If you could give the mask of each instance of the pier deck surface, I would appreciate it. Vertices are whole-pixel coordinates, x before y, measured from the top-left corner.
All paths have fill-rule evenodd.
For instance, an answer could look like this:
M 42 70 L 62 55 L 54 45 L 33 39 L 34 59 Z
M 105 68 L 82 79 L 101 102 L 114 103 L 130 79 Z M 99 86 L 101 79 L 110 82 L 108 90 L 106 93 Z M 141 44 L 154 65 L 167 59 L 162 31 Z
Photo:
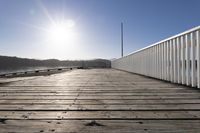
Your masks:
M 111 69 L 79 69 L 48 76 L 23 78 L 15 80 L 8 79 L 9 83 L 0 83 L 0 132 L 16 132 L 14 133 L 22 132 L 26 133 L 33 132 L 45 132 L 80 133 L 101 133 L 105 132 L 110 133 L 200 133 L 200 91 L 194 88 L 186 87 L 142 76 L 122 71 Z

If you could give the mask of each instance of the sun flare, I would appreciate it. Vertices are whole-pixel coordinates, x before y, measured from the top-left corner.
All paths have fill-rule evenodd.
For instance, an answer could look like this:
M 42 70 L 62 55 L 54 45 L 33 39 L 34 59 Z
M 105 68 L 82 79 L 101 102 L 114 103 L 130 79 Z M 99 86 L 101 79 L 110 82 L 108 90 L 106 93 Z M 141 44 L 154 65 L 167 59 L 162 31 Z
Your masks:
M 73 55 L 76 56 L 73 54 L 80 50 L 79 49 L 78 42 L 79 44 L 79 35 L 75 26 L 77 26 L 76 25 L 75 21 L 71 20 L 65 20 L 60 21 L 54 21 L 50 23 L 50 24 L 46 26 L 45 34 L 44 34 L 46 39 L 45 40 L 45 48 L 50 52 L 47 54 L 53 55 L 56 57 L 60 58 Z
M 74 30 L 75 22 L 72 20 L 69 20 L 61 22 L 56 22 L 50 25 L 48 29 L 47 38 L 52 42 L 57 44 L 57 45 L 65 43 L 66 45 L 66 43 L 70 43 L 74 38 L 75 35 Z

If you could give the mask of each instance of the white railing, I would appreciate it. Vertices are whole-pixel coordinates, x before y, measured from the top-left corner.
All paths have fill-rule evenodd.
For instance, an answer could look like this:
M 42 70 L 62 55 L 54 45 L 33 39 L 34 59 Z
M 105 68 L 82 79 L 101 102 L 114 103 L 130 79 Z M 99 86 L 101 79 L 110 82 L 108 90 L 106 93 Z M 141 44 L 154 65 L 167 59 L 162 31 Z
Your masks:
M 117 59 L 111 62 L 112 68 L 123 70 L 156 78 L 177 83 L 200 88 L 200 26 L 194 28 L 187 31 L 166 39 L 144 48 L 137 51 L 122 58 Z

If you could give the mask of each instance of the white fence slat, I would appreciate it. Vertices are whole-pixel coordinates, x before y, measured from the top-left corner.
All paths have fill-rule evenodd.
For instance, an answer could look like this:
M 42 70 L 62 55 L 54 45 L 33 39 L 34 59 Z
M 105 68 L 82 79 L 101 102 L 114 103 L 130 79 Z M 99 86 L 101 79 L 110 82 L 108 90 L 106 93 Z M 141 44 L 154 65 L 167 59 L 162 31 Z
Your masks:
M 176 42 L 177 38 L 173 39 L 173 60 L 174 58 L 173 65 L 174 70 L 173 68 L 174 71 L 174 75 L 173 82 L 177 83 L 177 75 L 178 77 L 177 72 L 177 46 L 176 48 L 177 43 Z
M 162 54 L 162 79 L 164 80 L 165 79 L 164 76 L 164 59 L 165 61 L 164 56 L 164 44 L 163 42 L 161 46 Z
M 196 87 L 200 88 L 200 26 L 187 31 L 174 36 L 159 42 L 137 51 L 131 54 L 115 60 L 111 61 L 111 67 L 114 68 L 132 72 L 148 76 L 181 84 L 189 86 Z
M 173 78 L 174 74 L 173 69 L 173 59 L 174 61 L 173 54 L 173 42 L 174 41 L 170 40 L 170 81 L 173 82 Z
M 185 39 L 186 45 L 186 84 L 189 85 L 190 85 L 190 50 L 189 52 L 190 48 L 190 45 L 189 40 L 190 42 L 189 37 L 189 35 L 187 34 Z
M 178 37 L 177 40 L 177 74 L 178 78 L 177 76 L 178 81 L 177 81 L 180 85 L 181 81 L 181 48 L 180 37 Z
M 196 33 L 196 37 L 197 47 L 197 85 L 199 89 L 200 87 L 200 33 L 199 29 Z
M 164 79 L 167 80 L 167 42 L 164 42 Z
M 170 81 L 170 44 L 168 40 L 167 43 L 167 80 Z
M 182 65 L 182 84 L 185 84 L 186 83 L 185 78 L 186 71 L 185 73 L 186 69 L 185 71 L 185 37 L 183 36 L 181 36 L 181 56 L 182 60 L 181 58 L 182 62 L 181 65 L 182 63 L 181 67 Z
M 196 85 L 196 77 L 195 72 L 196 74 L 195 61 L 195 49 L 194 36 L 192 32 L 191 34 L 191 75 L 192 87 L 195 87 Z

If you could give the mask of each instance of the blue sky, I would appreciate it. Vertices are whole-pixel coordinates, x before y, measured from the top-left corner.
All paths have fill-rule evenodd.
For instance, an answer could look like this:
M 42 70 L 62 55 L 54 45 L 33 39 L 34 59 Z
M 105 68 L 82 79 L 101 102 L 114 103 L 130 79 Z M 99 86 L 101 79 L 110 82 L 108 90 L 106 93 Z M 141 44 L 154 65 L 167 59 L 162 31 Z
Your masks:
M 0 0 L 0 55 L 16 56 L 21 57 L 41 59 L 55 58 L 62 59 L 85 59 L 102 58 L 111 59 L 120 57 L 120 23 L 124 22 L 124 54 L 126 55 L 136 50 L 186 30 L 200 25 L 200 0 Z M 73 40 L 66 40 L 62 45 L 57 42 L 51 42 L 52 36 L 50 36 L 47 30 L 51 29 L 52 22 L 69 21 L 67 20 L 73 21 L 73 28 L 71 29 L 73 33 Z M 71 36 L 71 32 L 66 35 Z

